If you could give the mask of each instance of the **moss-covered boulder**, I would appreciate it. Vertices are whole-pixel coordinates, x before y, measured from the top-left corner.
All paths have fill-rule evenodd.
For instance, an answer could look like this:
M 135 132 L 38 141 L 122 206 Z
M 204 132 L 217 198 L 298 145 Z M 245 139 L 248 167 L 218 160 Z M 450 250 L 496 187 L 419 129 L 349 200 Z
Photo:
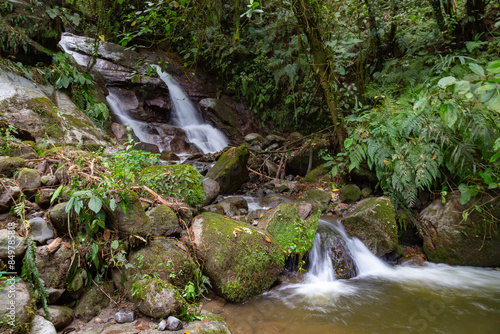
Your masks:
M 78 301 L 74 310 L 74 316 L 85 321 L 89 321 L 101 312 L 103 308 L 107 307 L 109 303 L 109 299 L 102 291 L 109 295 L 113 292 L 113 282 L 106 282 L 98 288 L 94 284 L 89 290 L 84 292 Z
M 148 277 L 134 282 L 132 289 L 133 300 L 137 309 L 143 314 L 154 319 L 166 318 L 173 313 L 174 314 L 180 314 L 183 308 L 187 306 L 178 289 L 166 281 L 156 278 Z
M 167 197 L 172 197 L 185 200 L 187 204 L 194 206 L 201 205 L 204 200 L 204 195 L 203 186 L 201 180 L 201 175 L 192 165 L 173 165 L 171 166 L 166 165 L 162 166 L 151 166 L 144 169 L 140 172 L 139 182 L 143 185 L 147 186 L 160 195 Z
M 17 182 L 21 188 L 24 192 L 28 191 L 33 190 L 40 187 L 41 185 L 41 179 L 40 175 L 36 170 L 27 168 L 24 168 L 20 170 L 17 178 Z
M 323 176 L 330 172 L 331 168 L 327 167 L 325 167 L 325 164 L 323 164 L 313 169 L 308 173 L 306 175 L 304 178 L 299 181 L 304 182 L 312 182 L 312 183 L 316 182 Z
M 97 144 L 105 146 L 109 144 L 106 134 L 99 128 L 74 104 L 69 96 L 61 91 L 51 92 L 50 97 L 46 95 L 44 90 L 25 79 L 21 80 L 14 74 L 9 74 L 13 82 L 0 82 L 0 103 L 4 112 L 5 118 L 9 124 L 28 131 L 36 141 L 47 140 L 52 143 L 63 142 L 77 144 Z
M 267 212 L 258 224 L 258 228 L 262 230 L 267 231 L 274 237 L 281 247 L 288 255 L 297 254 L 303 255 L 308 251 L 312 249 L 319 219 L 320 211 L 314 208 L 313 204 L 305 203 L 295 204 L 283 203 Z
M 112 272 L 113 280 L 116 286 L 127 294 L 131 291 L 132 285 L 144 275 L 148 275 L 152 277 L 157 277 L 162 280 L 170 283 L 180 288 L 184 288 L 190 281 L 194 282 L 195 273 L 197 266 L 186 251 L 182 243 L 172 238 L 157 237 L 148 245 L 130 253 L 127 258 L 132 267 L 116 270 Z
M 27 166 L 27 165 L 26 161 L 22 158 L 16 157 L 6 157 L 8 158 L 4 158 L 0 159 L 0 176 L 8 177 L 12 177 L 14 173 L 18 170 Z
M 398 244 L 398 238 L 394 207 L 390 199 L 386 197 L 380 197 L 365 199 L 359 202 L 354 210 L 349 213 L 348 215 L 341 219 L 346 231 L 350 236 L 359 238 L 367 247 L 372 253 L 380 257 L 395 250 Z
M 465 205 L 460 205 L 460 193 L 447 196 L 444 204 L 441 199 L 437 199 L 421 212 L 417 228 L 424 243 L 424 251 L 430 261 L 458 265 L 492 267 L 500 266 L 500 228 L 497 222 L 500 217 L 500 199 L 486 195 L 482 198 L 474 198 Z M 467 209 L 469 213 L 465 222 L 463 214 Z M 480 213 L 472 205 L 477 205 L 482 208 Z
M 249 153 L 245 144 L 239 147 L 232 147 L 221 156 L 217 162 L 208 172 L 206 176 L 214 180 L 219 183 L 221 193 L 226 194 L 232 193 L 239 189 L 246 180 L 248 175 L 247 163 L 248 161 Z
M 59 234 L 62 235 L 68 234 L 70 228 L 72 233 L 75 233 L 77 229 L 77 221 L 75 213 L 71 211 L 68 214 L 65 209 L 68 202 L 62 202 L 50 208 L 49 213 L 49 217 L 52 224 Z M 67 220 L 69 215 L 69 221 Z
M 12 185 L 7 185 L 1 190 L 0 191 L 0 213 L 2 213 L 10 210 L 15 201 L 20 197 L 21 191 L 20 187 Z
M 20 157 L 24 159 L 36 159 L 39 157 L 37 153 L 32 146 L 33 145 L 28 144 L 31 142 L 14 142 L 8 146 L 8 155 L 12 156 L 13 157 Z
M 343 186 L 340 190 L 339 195 L 340 200 L 345 203 L 353 203 L 360 199 L 362 194 L 360 189 L 357 185 L 353 184 L 348 184 Z
M 31 321 L 34 312 L 35 302 L 31 295 L 31 290 L 29 284 L 23 281 L 20 281 L 12 285 L 6 285 L 6 280 L 0 280 L 0 301 L 0 333 L 4 333 L 8 334 L 13 333 L 27 333 L 29 329 L 29 325 Z M 15 301 L 15 306 L 13 309 L 12 306 L 11 301 Z M 16 295 L 13 299 L 12 295 Z
M 299 201 L 300 202 L 304 202 L 316 205 L 324 214 L 329 208 L 329 204 L 332 198 L 332 192 L 328 191 L 313 189 L 309 189 L 303 193 Z
M 153 208 L 148 211 L 147 215 L 150 219 L 152 223 L 152 234 L 159 236 L 169 236 L 174 234 L 178 234 L 183 230 L 179 224 L 179 220 L 176 214 L 171 208 L 166 205 L 161 205 Z
M 146 214 L 142 205 L 141 204 L 138 194 L 129 190 L 123 190 L 120 194 L 120 199 L 125 202 L 126 207 L 126 211 L 124 211 L 120 204 L 116 206 L 115 210 L 111 210 L 110 208 L 105 208 L 107 214 L 109 218 L 110 227 L 116 229 L 122 237 L 127 237 L 131 235 L 137 235 L 143 237 L 153 233 L 153 224 Z
M 197 249 L 198 256 L 204 260 L 204 272 L 210 279 L 213 288 L 218 294 L 229 301 L 240 302 L 267 291 L 275 281 L 284 266 L 284 255 L 281 248 L 271 235 L 266 232 L 260 231 L 251 226 L 214 213 L 204 213 L 194 218 L 192 225 L 192 239 Z

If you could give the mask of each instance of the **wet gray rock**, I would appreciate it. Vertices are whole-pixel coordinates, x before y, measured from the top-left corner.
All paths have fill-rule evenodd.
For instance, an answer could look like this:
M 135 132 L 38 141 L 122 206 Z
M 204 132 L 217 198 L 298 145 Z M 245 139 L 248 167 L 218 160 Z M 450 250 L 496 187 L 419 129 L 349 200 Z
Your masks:
M 53 324 L 49 321 L 39 315 L 35 315 L 31 323 L 31 325 L 30 334 L 57 334 L 57 332 Z
M 47 240 L 54 238 L 54 233 L 52 229 L 47 223 L 45 219 L 38 217 L 36 217 L 29 220 L 30 224 L 30 235 L 32 239 L 40 244 L 45 244 Z
M 134 288 L 138 289 L 139 293 L 134 296 L 133 300 L 138 310 L 145 315 L 156 319 L 168 317 L 171 313 L 181 311 L 185 303 L 178 290 L 172 285 L 165 281 L 155 278 L 147 278 L 134 282 Z
M 157 328 L 158 331 L 165 331 L 166 329 L 166 324 L 167 326 L 166 320 L 162 320 L 159 324 Z
M 57 231 L 61 235 L 68 234 L 68 224 L 70 225 L 72 233 L 76 232 L 76 216 L 71 211 L 69 215 L 70 219 L 69 224 L 68 221 L 68 214 L 65 209 L 68 202 L 62 202 L 52 207 L 49 211 L 49 217 L 52 224 Z
M 38 190 L 38 196 L 37 203 L 42 207 L 47 208 L 51 205 L 50 201 L 55 191 L 54 189 L 48 188 L 42 188 Z
M 127 310 L 121 310 L 115 313 L 115 321 L 120 324 L 123 323 L 130 323 L 134 321 L 134 312 Z
M 232 197 L 229 197 L 217 203 L 219 205 L 222 207 L 226 216 L 235 217 L 233 216 L 246 215 L 248 212 L 248 204 L 246 200 L 242 197 L 236 196 Z
M 221 188 L 221 193 L 226 194 L 231 193 L 239 189 L 246 180 L 248 176 L 247 162 L 249 155 L 248 148 L 244 145 L 237 147 L 233 147 L 228 150 L 222 155 L 214 166 L 208 172 L 206 176 L 218 182 Z
M 170 315 L 167 319 L 166 325 L 169 329 L 171 331 L 177 331 L 183 328 L 183 325 L 181 321 L 175 317 L 171 316 Z

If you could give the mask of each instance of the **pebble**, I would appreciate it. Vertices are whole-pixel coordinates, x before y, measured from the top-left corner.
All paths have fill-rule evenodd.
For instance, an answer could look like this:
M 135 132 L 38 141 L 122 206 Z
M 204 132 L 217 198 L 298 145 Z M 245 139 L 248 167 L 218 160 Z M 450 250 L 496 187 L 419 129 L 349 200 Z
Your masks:
M 162 320 L 159 324 L 157 328 L 158 331 L 165 331 L 166 329 L 167 322 L 164 320 Z
M 129 323 L 134 321 L 134 313 L 131 311 L 123 310 L 119 310 L 115 315 L 115 319 L 117 323 Z
M 94 322 L 98 324 L 103 323 L 103 320 L 100 318 L 95 318 Z
M 182 329 L 183 327 L 183 326 L 182 322 L 178 319 L 172 316 L 169 316 L 166 323 L 167 327 L 172 331 L 176 331 Z

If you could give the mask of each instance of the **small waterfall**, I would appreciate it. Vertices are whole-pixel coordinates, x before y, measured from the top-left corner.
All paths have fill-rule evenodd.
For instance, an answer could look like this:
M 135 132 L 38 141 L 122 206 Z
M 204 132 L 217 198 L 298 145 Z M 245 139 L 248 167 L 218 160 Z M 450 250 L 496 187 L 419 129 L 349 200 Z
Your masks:
M 173 125 L 177 126 L 185 130 L 189 141 L 194 144 L 204 153 L 209 153 L 218 152 L 228 145 L 228 141 L 221 131 L 204 122 L 200 114 L 189 98 L 174 79 L 167 72 L 162 72 L 159 66 L 157 66 L 157 73 L 169 88 L 170 95 L 173 106 L 172 121 Z

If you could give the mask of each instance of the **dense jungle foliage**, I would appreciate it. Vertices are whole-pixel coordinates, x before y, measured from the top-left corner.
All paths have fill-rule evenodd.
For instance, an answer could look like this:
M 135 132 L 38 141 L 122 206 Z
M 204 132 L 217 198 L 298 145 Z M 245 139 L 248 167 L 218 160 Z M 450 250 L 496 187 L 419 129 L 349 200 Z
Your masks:
M 335 177 L 362 167 L 367 167 L 376 173 L 380 187 L 402 207 L 414 207 L 420 190 L 426 189 L 443 194 L 459 188 L 464 203 L 480 191 L 497 188 L 500 184 L 498 159 L 500 155 L 499 127 L 500 99 L 500 13 L 499 2 L 491 0 L 401 0 L 346 0 L 336 1 L 302 0 L 246 1 L 170 0 L 45 1 L 31 0 L 26 13 L 14 13 L 12 3 L 5 0 L 0 4 L 1 22 L 0 53 L 4 59 L 3 66 L 13 68 L 18 60 L 31 65 L 22 55 L 31 51 L 52 56 L 56 50 L 50 41 L 56 38 L 62 26 L 67 30 L 94 37 L 96 41 L 111 41 L 129 47 L 174 52 L 182 56 L 186 67 L 199 66 L 217 75 L 221 89 L 248 103 L 262 126 L 267 125 L 274 131 L 311 133 L 330 126 L 336 141 L 326 157 Z M 66 69 L 57 55 L 52 63 L 43 56 L 36 72 L 24 70 L 60 85 L 61 89 L 73 89 L 75 96 L 84 97 L 80 105 L 103 127 L 108 113 L 102 106 L 96 107 L 86 89 L 86 78 Z M 25 25 L 31 15 L 52 20 L 44 29 Z

